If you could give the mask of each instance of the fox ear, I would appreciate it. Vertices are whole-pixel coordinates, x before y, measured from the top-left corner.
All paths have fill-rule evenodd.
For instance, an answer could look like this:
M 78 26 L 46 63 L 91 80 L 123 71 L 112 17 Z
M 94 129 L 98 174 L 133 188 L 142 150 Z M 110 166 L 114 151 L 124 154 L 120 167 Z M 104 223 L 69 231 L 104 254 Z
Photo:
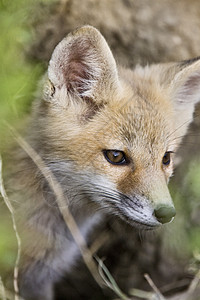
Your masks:
M 176 117 L 175 115 L 176 121 L 176 127 L 179 127 L 178 134 L 183 135 L 185 134 L 189 124 L 193 121 L 193 114 L 196 103 L 200 101 L 200 57 L 195 59 L 182 62 L 179 66 L 179 70 L 174 77 L 170 84 L 170 98 L 173 100 L 175 109 Z
M 76 95 L 82 98 L 92 98 L 97 104 L 104 98 L 104 94 L 108 88 L 115 88 L 119 85 L 116 64 L 114 58 L 108 45 L 103 37 L 98 30 L 91 26 L 83 26 L 66 37 L 58 44 L 53 53 L 49 64 L 48 73 L 49 80 L 53 86 L 55 93 L 61 90 L 66 92 L 70 95 Z M 97 95 L 98 93 L 98 97 L 94 97 Z

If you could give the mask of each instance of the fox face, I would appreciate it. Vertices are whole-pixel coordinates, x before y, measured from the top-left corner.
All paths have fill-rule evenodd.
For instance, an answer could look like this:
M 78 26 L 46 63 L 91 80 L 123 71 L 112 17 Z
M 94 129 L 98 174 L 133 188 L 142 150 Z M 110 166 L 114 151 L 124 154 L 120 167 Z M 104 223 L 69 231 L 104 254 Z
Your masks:
M 198 59 L 177 63 L 161 64 L 143 67 L 138 66 L 133 70 L 128 70 L 117 66 L 108 44 L 98 30 L 90 26 L 84 26 L 67 36 L 55 49 L 49 64 L 47 77 L 44 86 L 43 100 L 37 106 L 37 121 L 41 134 L 40 140 L 45 139 L 46 143 L 41 152 L 46 162 L 61 183 L 71 208 L 86 206 L 89 202 L 105 212 L 114 214 L 134 226 L 148 229 L 157 227 L 172 220 L 175 215 L 175 209 L 167 186 L 169 179 L 173 172 L 173 160 L 174 154 L 192 119 L 195 105 L 200 99 L 200 60 Z

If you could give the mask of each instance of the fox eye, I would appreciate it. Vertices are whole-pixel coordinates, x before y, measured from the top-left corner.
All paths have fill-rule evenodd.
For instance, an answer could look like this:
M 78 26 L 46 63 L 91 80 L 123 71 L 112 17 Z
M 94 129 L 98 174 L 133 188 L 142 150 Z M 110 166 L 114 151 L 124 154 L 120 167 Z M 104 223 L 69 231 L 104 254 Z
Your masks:
M 128 163 L 128 159 L 126 157 L 125 153 L 123 151 L 115 150 L 103 150 L 104 157 L 105 157 L 108 162 L 114 165 L 124 165 Z
M 171 153 L 173 153 L 169 151 L 165 153 L 162 160 L 162 163 L 167 166 L 168 165 L 170 164 L 171 160 Z

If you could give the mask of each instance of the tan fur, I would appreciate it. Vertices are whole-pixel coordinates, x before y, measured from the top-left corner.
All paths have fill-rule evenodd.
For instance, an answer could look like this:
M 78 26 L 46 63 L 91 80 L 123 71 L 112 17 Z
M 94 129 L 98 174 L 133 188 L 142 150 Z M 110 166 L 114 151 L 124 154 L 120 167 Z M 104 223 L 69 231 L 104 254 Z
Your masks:
M 66 205 L 68 204 L 85 238 L 97 222 L 107 214 L 115 214 L 135 227 L 150 229 L 160 226 L 162 222 L 156 215 L 156 210 L 163 207 L 173 211 L 174 208 L 167 184 L 173 171 L 173 153 L 169 165 L 163 164 L 163 158 L 166 152 L 175 152 L 192 119 L 195 104 L 199 101 L 200 71 L 199 60 L 189 63 L 171 63 L 143 67 L 138 66 L 132 71 L 117 66 L 106 41 L 96 29 L 90 26 L 84 26 L 66 37 L 55 49 L 50 62 L 44 88 L 43 99 L 36 104 L 28 138 L 29 142 L 40 155 L 60 183 L 66 196 Z M 32 256 L 24 268 L 22 279 L 22 295 L 31 299 L 53 300 L 52 284 L 57 281 L 65 270 L 69 273 L 78 254 L 77 246 L 66 237 L 69 233 L 56 207 L 56 199 L 47 183 L 34 165 L 25 157 L 20 166 L 24 193 L 28 199 L 26 205 L 28 209 L 24 214 L 25 220 L 35 233 L 33 241 L 28 239 L 29 247 L 24 250 L 28 256 Z M 123 151 L 128 159 L 128 164 L 116 165 L 110 163 L 103 154 L 105 150 Z M 38 284 L 37 273 L 42 272 L 43 287 L 38 291 L 34 291 L 34 284 Z M 48 245 L 40 240 L 43 233 Z

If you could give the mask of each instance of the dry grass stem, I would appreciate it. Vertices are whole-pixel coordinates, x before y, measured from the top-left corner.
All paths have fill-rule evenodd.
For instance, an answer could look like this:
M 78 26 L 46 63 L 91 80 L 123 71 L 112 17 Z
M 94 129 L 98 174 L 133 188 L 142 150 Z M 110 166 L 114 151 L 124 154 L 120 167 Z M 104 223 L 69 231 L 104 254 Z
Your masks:
M 110 237 L 109 233 L 105 232 L 103 232 L 103 233 L 99 235 L 97 239 L 94 241 L 90 247 L 90 250 L 92 254 L 95 254 L 101 247 L 103 245 L 108 241 Z
M 187 294 L 189 295 L 193 293 L 194 293 L 194 292 L 197 288 L 200 283 L 200 270 L 199 270 L 192 281 L 188 289 Z
M 157 297 L 158 300 L 165 300 L 164 296 L 162 295 L 152 280 L 148 274 L 144 274 L 144 276 L 147 281 L 155 293 Z
M 121 291 L 116 282 L 105 265 L 104 264 L 102 260 L 97 257 L 95 257 L 98 262 L 98 266 L 99 272 L 106 286 L 108 287 L 115 292 L 116 295 L 120 297 L 120 299 L 125 300 L 131 300 L 130 298 Z
M 130 290 L 130 294 L 135 297 L 143 299 L 156 300 L 155 297 L 155 293 L 153 292 L 149 292 L 137 289 L 134 289 L 134 288 Z
M 163 294 L 164 293 L 171 291 L 175 289 L 185 290 L 188 286 L 189 282 L 189 278 L 184 278 L 184 279 L 169 283 L 169 284 L 162 286 L 161 290 Z
M 2 300 L 6 300 L 6 294 L 5 289 L 1 276 L 0 277 L 0 296 Z
M 36 165 L 41 172 L 44 177 L 48 182 L 50 186 L 56 197 L 59 209 L 67 226 L 69 229 L 76 243 L 79 248 L 84 261 L 86 265 L 93 277 L 101 288 L 103 283 L 100 276 L 96 265 L 93 259 L 91 251 L 89 250 L 83 237 L 73 217 L 68 208 L 66 196 L 64 196 L 63 191 L 59 183 L 51 171 L 44 162 L 40 156 L 36 152 L 14 129 L 9 126 L 9 127 L 18 143 L 22 148 L 26 152 Z
M 15 296 L 14 295 L 12 292 L 5 288 L 1 279 L 1 276 L 0 278 L 0 299 L 3 300 L 13 300 Z M 21 300 L 26 300 L 24 299 L 19 296 L 18 295 L 18 299 Z
M 13 208 L 10 202 L 4 187 L 2 171 L 2 159 L 0 155 L 0 193 L 11 215 L 13 228 L 16 236 L 18 249 L 17 250 L 17 255 L 15 263 L 14 272 L 14 277 L 13 282 L 15 295 L 14 299 L 17 300 L 19 300 L 19 291 L 18 282 L 19 264 L 21 252 L 21 242 L 20 237 L 18 233 L 15 219 L 14 212 Z

